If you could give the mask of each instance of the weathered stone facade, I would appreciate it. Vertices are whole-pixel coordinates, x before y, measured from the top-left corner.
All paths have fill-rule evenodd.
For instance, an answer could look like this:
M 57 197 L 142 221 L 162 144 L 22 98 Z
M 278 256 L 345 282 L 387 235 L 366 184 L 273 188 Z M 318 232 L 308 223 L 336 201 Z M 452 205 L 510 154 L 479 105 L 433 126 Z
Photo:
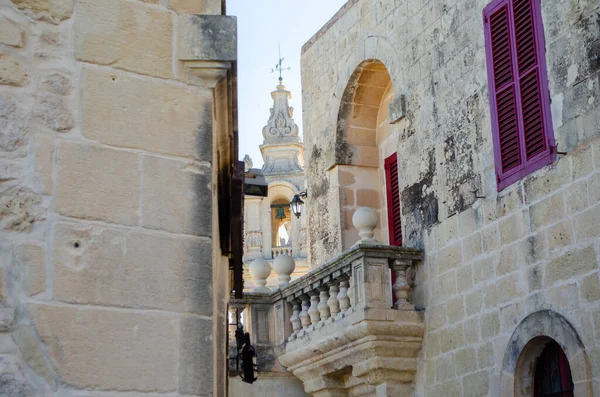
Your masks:
M 231 149 L 235 127 L 234 110 L 236 36 L 235 19 L 225 16 L 222 0 L 106 0 L 0 0 L 0 396 L 223 396 L 227 394 L 226 359 L 227 344 L 228 258 L 221 253 L 217 207 L 217 195 L 220 170 L 230 171 L 238 152 Z
M 521 365 L 533 362 L 526 351 L 534 351 L 536 336 L 555 339 L 568 355 L 577 396 L 600 395 L 600 129 L 600 79 L 600 3 L 578 0 L 541 0 L 554 135 L 560 152 L 556 161 L 498 192 L 494 166 L 482 11 L 488 1 L 425 1 L 351 0 L 303 48 L 302 64 L 304 121 L 309 201 L 308 209 L 310 262 L 319 265 L 350 247 L 357 240 L 349 219 L 356 207 L 367 205 L 379 211 L 381 227 L 375 237 L 387 242 L 383 160 L 396 151 L 398 158 L 404 246 L 424 249 L 424 263 L 416 269 L 414 304 L 425 311 L 425 333 L 413 390 L 414 396 L 500 396 L 529 395 L 519 382 L 530 374 Z

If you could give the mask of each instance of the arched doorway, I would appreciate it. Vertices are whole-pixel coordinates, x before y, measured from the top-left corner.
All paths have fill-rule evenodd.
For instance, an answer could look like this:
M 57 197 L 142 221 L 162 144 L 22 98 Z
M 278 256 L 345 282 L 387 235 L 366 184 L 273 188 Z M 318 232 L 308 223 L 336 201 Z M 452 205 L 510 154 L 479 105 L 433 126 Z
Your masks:
M 573 397 L 573 384 L 570 366 L 567 358 L 563 350 L 556 341 L 551 340 L 545 345 L 544 349 L 536 362 L 534 381 L 534 397 Z

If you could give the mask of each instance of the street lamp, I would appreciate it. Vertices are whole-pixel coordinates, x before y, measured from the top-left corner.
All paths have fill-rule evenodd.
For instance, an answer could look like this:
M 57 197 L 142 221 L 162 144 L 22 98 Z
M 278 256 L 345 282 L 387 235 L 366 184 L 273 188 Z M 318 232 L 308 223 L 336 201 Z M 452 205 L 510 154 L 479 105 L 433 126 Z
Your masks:
M 299 193 L 294 196 L 290 203 L 291 211 L 295 214 L 298 219 L 301 215 L 304 207 L 304 202 L 301 198 L 305 198 L 307 197 L 307 193 L 308 192 L 304 191 Z

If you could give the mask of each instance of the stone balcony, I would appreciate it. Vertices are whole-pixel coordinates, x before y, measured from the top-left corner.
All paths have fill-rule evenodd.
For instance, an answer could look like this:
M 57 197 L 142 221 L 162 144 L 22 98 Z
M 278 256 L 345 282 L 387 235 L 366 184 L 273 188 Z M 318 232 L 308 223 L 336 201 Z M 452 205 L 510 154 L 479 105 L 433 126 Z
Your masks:
M 270 371 L 283 366 L 303 382 L 305 391 L 315 396 L 409 396 L 411 391 L 424 330 L 423 315 L 416 311 L 410 301 L 412 274 L 423 258 L 420 250 L 382 245 L 364 239 L 353 247 L 327 263 L 288 284 L 271 291 L 245 293 L 244 299 L 231 301 L 231 307 L 245 310 L 244 325 L 251 334 L 259 356 L 259 371 Z M 392 286 L 392 271 L 395 275 L 395 282 Z

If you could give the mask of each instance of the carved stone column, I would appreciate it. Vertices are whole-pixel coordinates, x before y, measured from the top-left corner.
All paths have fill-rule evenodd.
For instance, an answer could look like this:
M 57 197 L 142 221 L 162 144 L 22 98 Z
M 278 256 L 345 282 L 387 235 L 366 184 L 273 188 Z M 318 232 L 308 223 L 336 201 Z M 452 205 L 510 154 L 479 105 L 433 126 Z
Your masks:
M 323 322 L 329 318 L 331 314 L 330 315 L 330 310 L 328 304 L 329 295 L 328 292 L 328 288 L 326 285 L 322 285 L 324 286 L 319 287 L 320 297 L 318 308 L 320 315 L 321 322 Z
M 301 304 L 300 300 L 293 300 L 292 303 L 293 309 L 293 313 L 290 319 L 290 321 L 292 325 L 293 332 L 291 336 L 290 335 L 290 339 L 294 339 L 299 332 L 302 328 L 300 317 L 301 308 Z
M 337 297 L 339 290 L 339 288 L 336 281 L 333 281 L 328 284 L 329 288 L 329 298 L 327 302 L 330 312 L 331 318 L 335 318 L 340 311 L 339 303 Z
M 412 261 L 408 260 L 395 260 L 393 264 L 393 270 L 396 275 L 396 280 L 392 288 L 397 301 L 394 304 L 394 308 L 400 310 L 414 310 L 414 305 L 408 302 L 407 298 L 410 290 L 410 286 L 408 284 L 406 274 L 408 268 L 412 265 Z

